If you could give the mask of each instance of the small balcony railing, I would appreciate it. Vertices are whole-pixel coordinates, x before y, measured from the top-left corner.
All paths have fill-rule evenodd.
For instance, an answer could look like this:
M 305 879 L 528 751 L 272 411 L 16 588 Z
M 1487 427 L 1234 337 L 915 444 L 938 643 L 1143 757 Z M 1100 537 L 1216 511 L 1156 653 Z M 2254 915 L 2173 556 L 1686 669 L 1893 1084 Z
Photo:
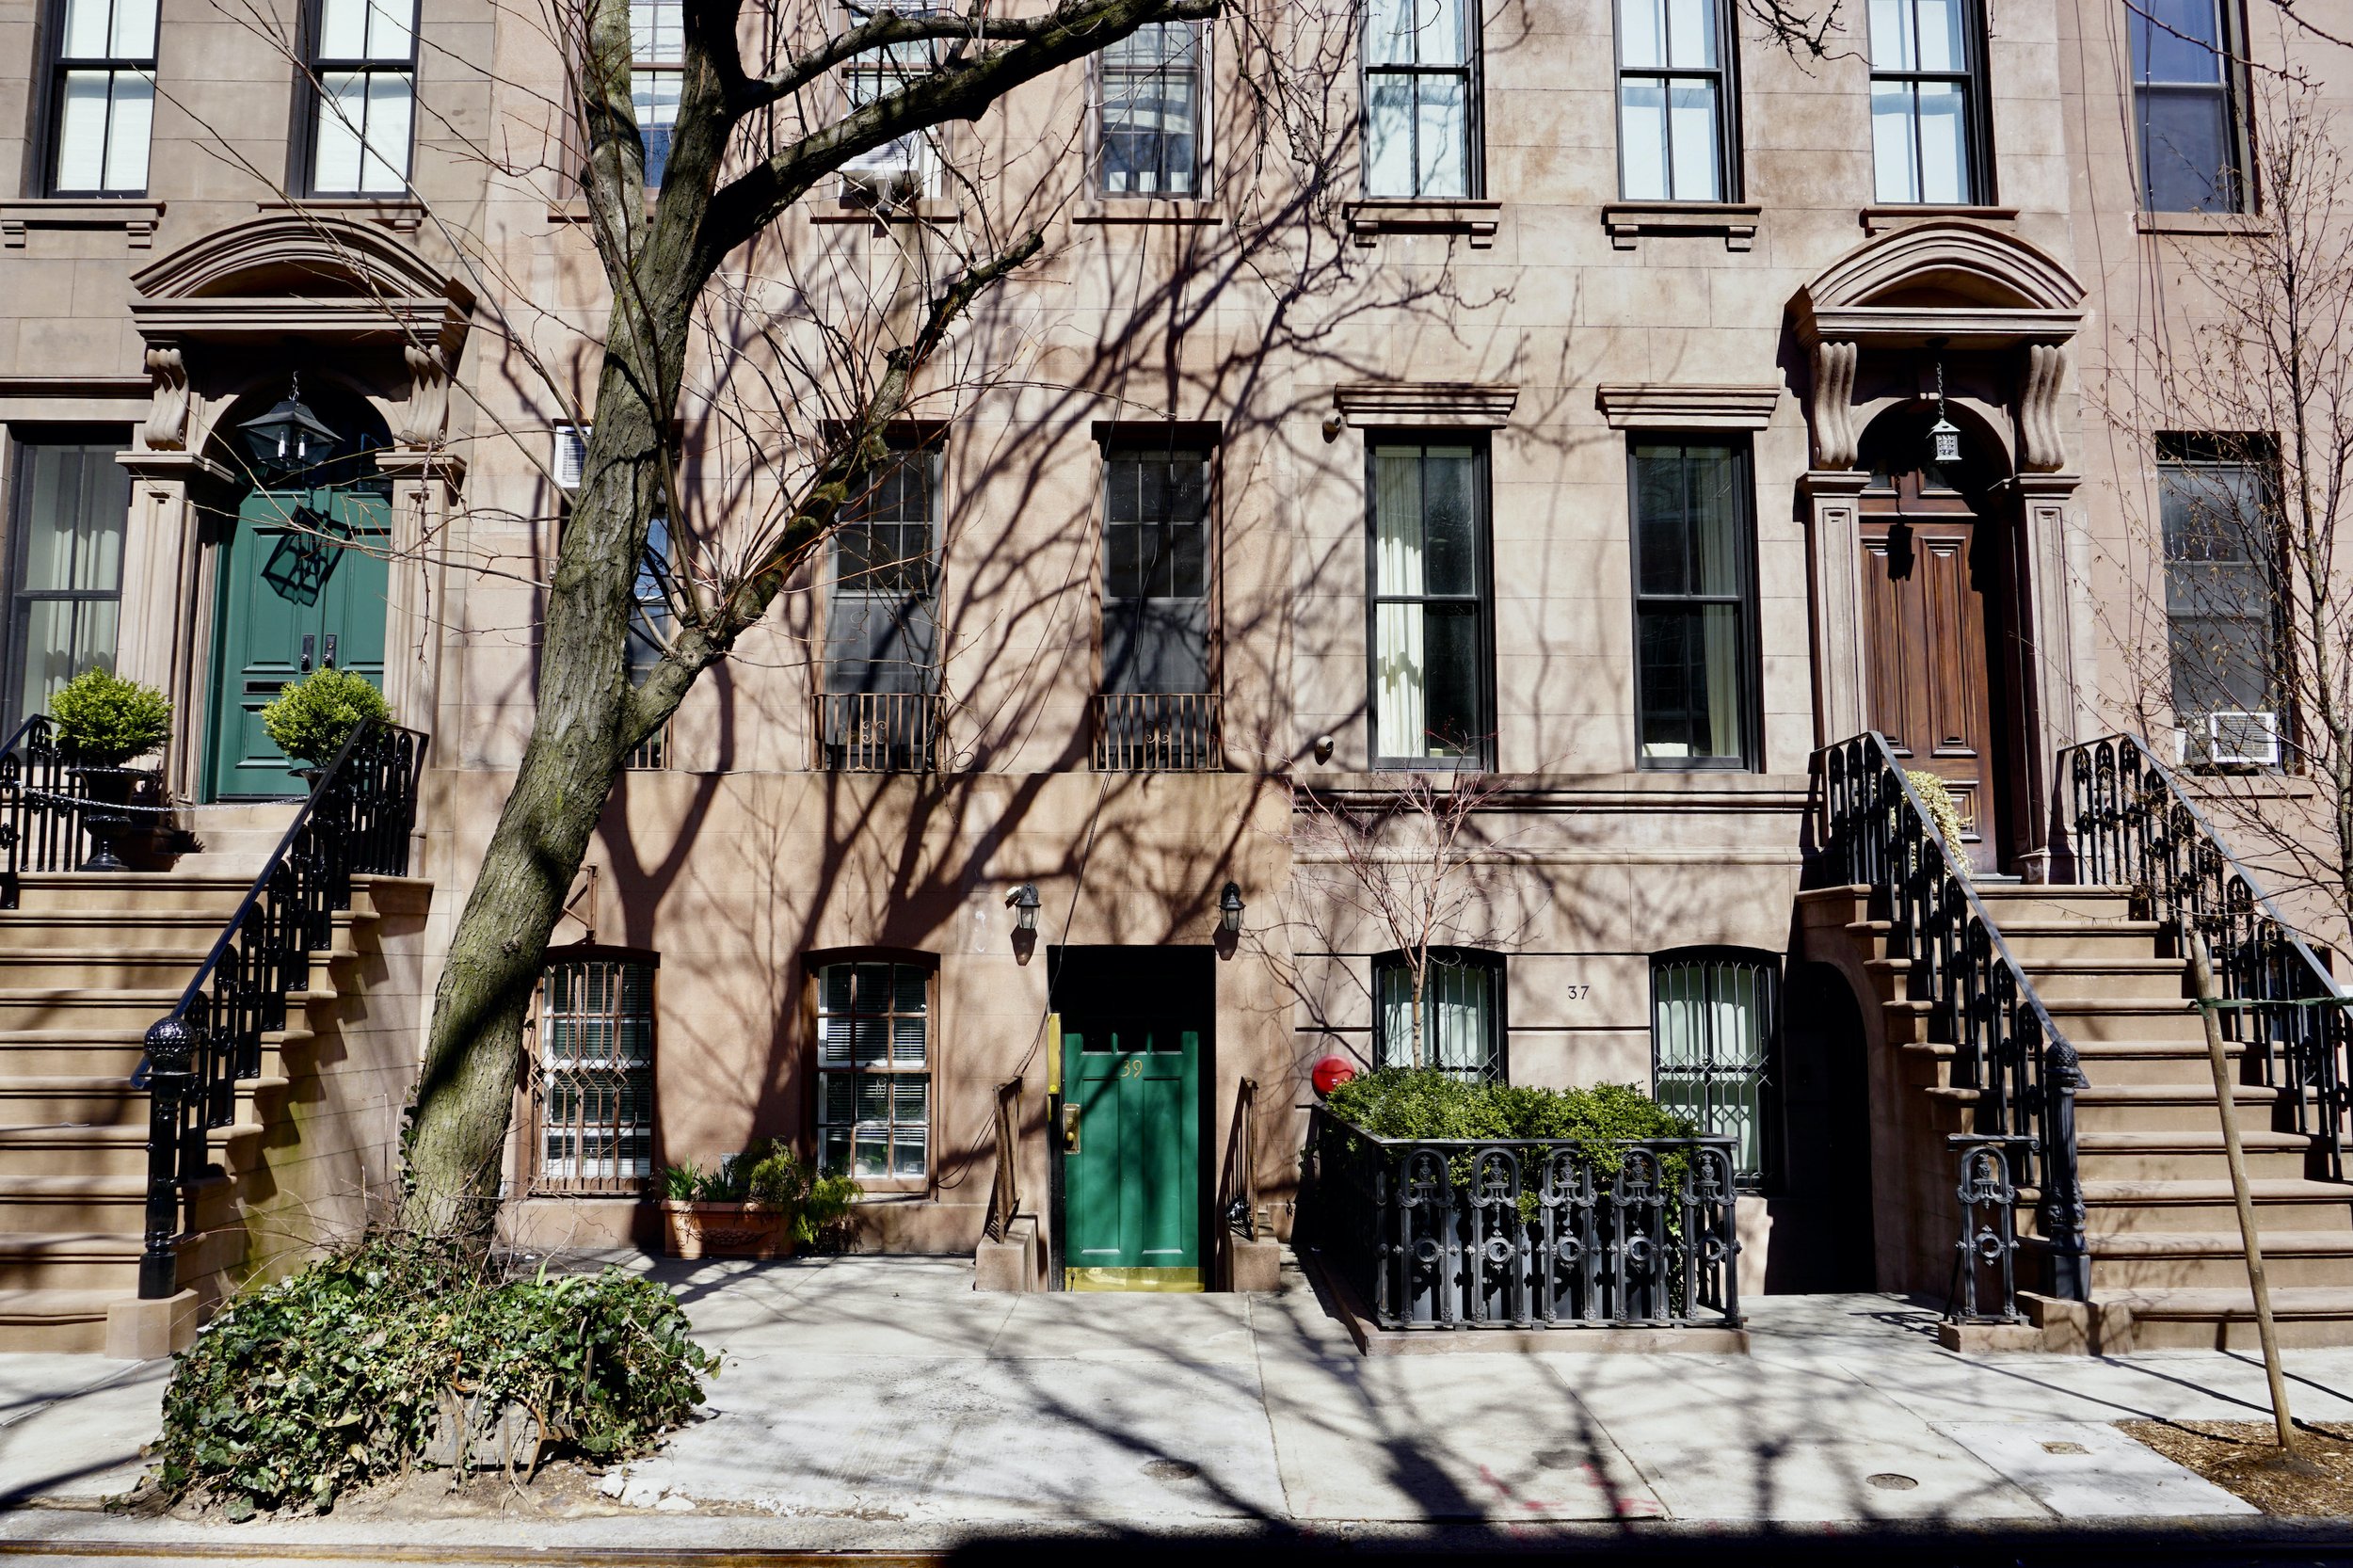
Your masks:
M 814 730 L 818 767 L 827 771 L 888 773 L 931 771 L 934 767 L 938 727 L 938 701 L 935 695 L 920 693 L 861 693 L 857 694 L 819 694 L 815 698 Z
M 1099 772 L 1188 772 L 1221 771 L 1224 765 L 1219 698 L 1215 694 L 1103 694 L 1095 696 L 1093 767 Z

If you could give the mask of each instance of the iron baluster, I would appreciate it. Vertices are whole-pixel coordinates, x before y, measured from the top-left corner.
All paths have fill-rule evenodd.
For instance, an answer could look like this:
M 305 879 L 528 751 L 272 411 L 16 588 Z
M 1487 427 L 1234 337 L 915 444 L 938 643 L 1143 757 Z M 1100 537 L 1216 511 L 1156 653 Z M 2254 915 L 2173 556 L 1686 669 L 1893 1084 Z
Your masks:
M 2016 1305 L 2016 1207 L 2020 1197 L 2016 1178 L 2020 1159 L 2031 1153 L 2033 1139 L 2015 1135 L 1954 1134 L 1946 1142 L 1959 1157 L 1960 1178 L 1956 1192 L 1963 1221 L 1957 1259 L 1960 1288 L 1957 1302 L 1948 1306 L 1947 1319 L 1954 1321 L 2014 1323 L 2023 1320 Z M 1980 1282 L 1990 1271 L 1997 1287 L 1992 1307 L 1980 1304 Z

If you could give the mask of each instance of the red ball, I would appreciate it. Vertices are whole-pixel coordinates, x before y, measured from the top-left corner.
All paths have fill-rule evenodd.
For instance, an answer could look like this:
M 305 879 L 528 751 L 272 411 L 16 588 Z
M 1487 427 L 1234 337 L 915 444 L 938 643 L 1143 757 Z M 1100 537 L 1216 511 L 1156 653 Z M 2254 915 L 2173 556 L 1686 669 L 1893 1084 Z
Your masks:
M 1325 1057 L 1315 1064 L 1311 1071 L 1311 1082 L 1319 1096 L 1328 1096 L 1338 1087 L 1358 1076 L 1358 1070 L 1354 1064 L 1342 1057 L 1335 1055 Z

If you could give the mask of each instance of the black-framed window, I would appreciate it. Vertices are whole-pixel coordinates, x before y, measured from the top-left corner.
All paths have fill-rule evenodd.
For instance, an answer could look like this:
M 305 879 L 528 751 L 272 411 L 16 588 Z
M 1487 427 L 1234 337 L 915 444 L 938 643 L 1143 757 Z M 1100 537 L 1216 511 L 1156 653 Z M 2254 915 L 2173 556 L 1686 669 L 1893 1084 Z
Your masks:
M 892 437 L 890 454 L 848 505 L 831 545 L 819 742 L 824 767 L 853 771 L 922 771 L 934 759 L 938 623 L 936 595 L 939 547 L 937 498 L 940 455 L 938 443 L 911 435 Z
M 929 967 L 901 960 L 828 964 L 817 971 L 818 1013 L 817 1128 L 821 1166 L 828 1174 L 851 1174 L 858 1178 L 912 1181 L 927 1177 L 933 1026 Z
M 1655 956 L 1652 967 L 1654 1098 L 1663 1107 L 1689 1117 L 1705 1133 L 1734 1136 L 1736 1181 L 1752 1186 L 1764 1182 L 1770 1160 L 1769 1098 L 1773 1089 L 1772 1054 L 1778 1025 L 1779 960 L 1769 952 L 1717 949 L 1682 951 Z
M 1209 555 L 1210 453 L 1204 445 L 1122 441 L 1106 448 L 1102 610 L 1103 692 L 1205 694 L 1210 690 L 1209 566 Z
M 1737 187 L 1732 51 L 1734 38 L 1723 0 L 1618 0 L 1619 120 L 1622 197 L 1630 200 L 1722 201 L 1735 200 Z
M 1106 197 L 1191 198 L 1199 195 L 1201 168 L 1206 152 L 1206 30 L 1199 23 L 1151 23 L 1107 48 L 1099 56 L 1098 193 Z
M 2233 57 L 2237 20 L 2228 0 L 2128 0 L 2126 9 L 2142 205 L 2152 212 L 2239 212 L 2246 207 L 2244 121 L 2237 63 Z
M 1754 528 L 1747 446 L 1666 437 L 1634 440 L 1629 452 L 1635 600 L 1638 760 L 1645 769 L 1750 768 L 1757 760 Z
M 1869 0 L 1871 108 L 1877 201 L 1889 204 L 1975 204 L 1988 200 L 1981 35 L 1973 0 Z
M 2192 766 L 2276 768 L 2281 761 L 2288 723 L 2281 655 L 2280 523 L 2274 475 L 2264 441 L 2243 438 L 2166 436 L 2158 443 L 2159 507 L 2164 547 L 2171 699 L 2180 732 L 2179 760 Z
M 620 1192 L 643 1190 L 653 1172 L 656 1022 L 655 989 L 657 956 L 600 948 L 552 949 L 542 976 L 533 1090 L 536 1115 L 529 1185 L 539 1192 Z
M 1503 958 L 1497 953 L 1478 950 L 1448 947 L 1429 949 L 1421 998 L 1419 1064 L 1470 1080 L 1508 1081 Z M 1396 952 L 1374 958 L 1375 1064 L 1382 1068 L 1416 1066 L 1413 970 L 1409 955 Z
M 683 71 L 682 0 L 631 0 L 632 106 L 644 149 L 644 178 L 648 189 L 662 184 L 679 105 Z
M 157 62 L 157 0 L 60 0 L 54 15 L 47 194 L 63 197 L 138 197 L 147 193 Z
M 415 113 L 416 83 L 415 0 L 316 0 L 311 31 L 310 73 L 314 84 L 308 185 L 311 194 L 321 196 L 393 196 L 407 191 Z
M 1370 198 L 1473 199 L 1481 194 L 1481 110 L 1478 74 L 1479 25 L 1475 0 L 1369 0 L 1364 41 L 1362 139 L 1364 191 Z
M 1454 437 L 1424 443 L 1376 438 L 1368 444 L 1371 569 L 1370 619 L 1372 750 L 1376 765 L 1480 767 L 1490 765 L 1493 754 L 1492 598 L 1486 517 L 1485 442 Z
M 129 473 L 114 458 L 129 445 L 128 431 L 102 439 L 89 435 L 69 440 L 20 439 L 14 446 L 6 707 L 0 716 L 9 731 L 26 716 L 46 712 L 51 696 L 72 677 L 92 666 L 113 667 L 117 648 L 123 544 L 130 494 Z

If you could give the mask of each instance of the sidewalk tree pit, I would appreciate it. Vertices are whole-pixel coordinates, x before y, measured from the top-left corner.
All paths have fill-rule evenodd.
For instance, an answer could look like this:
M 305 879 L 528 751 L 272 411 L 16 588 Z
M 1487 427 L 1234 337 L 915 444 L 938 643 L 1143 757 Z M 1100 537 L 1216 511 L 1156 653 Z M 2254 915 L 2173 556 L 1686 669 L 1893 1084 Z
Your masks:
M 592 1275 L 510 1277 L 466 1248 L 409 1239 L 373 1239 L 228 1305 L 181 1355 L 165 1399 L 154 1461 L 136 1500 L 216 1506 L 232 1521 L 280 1509 L 328 1512 L 341 1496 L 420 1467 L 450 1395 L 489 1410 L 518 1403 L 535 1416 L 545 1448 L 602 1464 L 637 1455 L 691 1414 L 719 1359 L 692 1342 L 684 1311 L 661 1285 L 613 1269 Z

